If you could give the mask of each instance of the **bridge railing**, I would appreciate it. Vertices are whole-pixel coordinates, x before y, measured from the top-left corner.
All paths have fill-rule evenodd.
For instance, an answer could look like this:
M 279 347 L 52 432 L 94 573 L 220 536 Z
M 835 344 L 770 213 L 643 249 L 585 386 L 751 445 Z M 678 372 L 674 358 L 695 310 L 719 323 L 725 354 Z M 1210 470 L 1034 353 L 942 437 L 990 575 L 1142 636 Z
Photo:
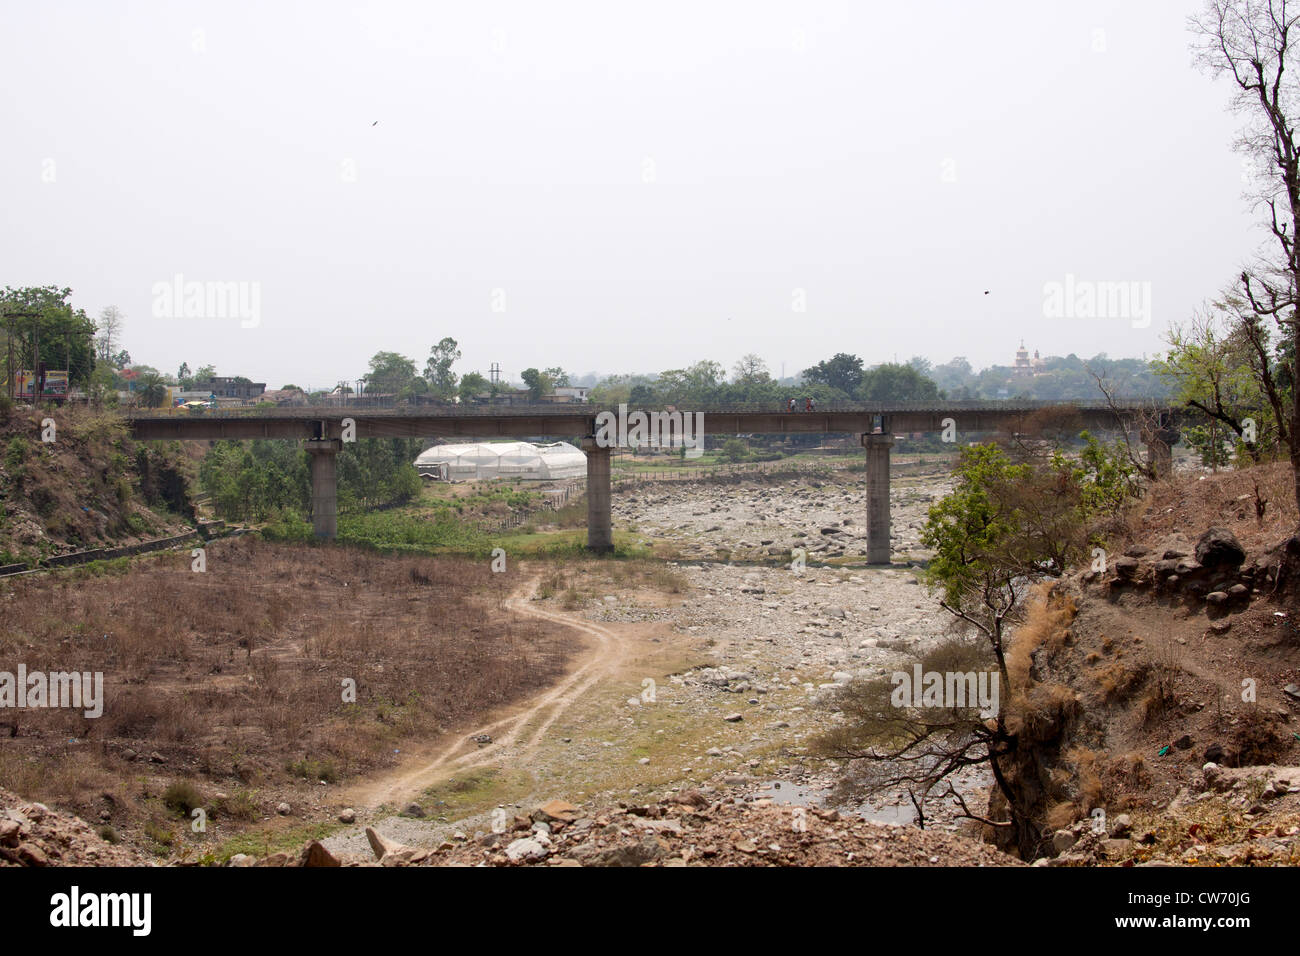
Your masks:
M 271 418 L 334 419 L 350 416 L 480 418 L 520 417 L 592 417 L 603 412 L 618 413 L 619 407 L 582 403 L 554 403 L 475 405 L 412 404 L 402 401 L 386 404 L 377 401 L 354 405 L 277 406 L 273 407 L 243 406 L 184 413 L 177 409 L 125 408 L 122 413 L 129 420 L 167 419 L 180 417 L 207 418 Z M 807 411 L 801 406 L 792 412 L 780 402 L 723 404 L 627 405 L 626 412 L 673 412 L 721 415 L 745 415 L 750 414 L 804 416 L 838 414 L 882 414 L 916 412 L 1031 412 L 1043 409 L 1072 407 L 1090 411 L 1115 409 L 1121 411 L 1143 411 L 1168 407 L 1148 399 L 1120 399 L 1113 403 L 1090 400 L 1070 401 L 1008 400 L 985 400 L 819 403 L 815 410 Z

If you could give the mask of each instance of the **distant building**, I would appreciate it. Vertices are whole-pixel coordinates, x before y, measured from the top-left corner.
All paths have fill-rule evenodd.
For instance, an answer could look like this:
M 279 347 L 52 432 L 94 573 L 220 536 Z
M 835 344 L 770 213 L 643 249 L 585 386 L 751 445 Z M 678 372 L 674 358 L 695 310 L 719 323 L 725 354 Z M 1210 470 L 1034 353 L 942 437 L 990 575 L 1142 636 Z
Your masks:
M 266 391 L 266 383 L 253 383 L 238 377 L 215 377 L 194 380 L 192 390 L 202 392 L 221 398 L 237 399 L 243 401 L 255 401 Z
M 558 402 L 570 402 L 585 403 L 588 399 L 589 387 L 565 386 L 561 386 L 554 389 L 554 396 L 552 400 Z
M 282 407 L 302 407 L 310 404 L 306 395 L 302 390 L 295 388 L 290 389 L 270 390 L 263 393 L 259 400 L 263 402 L 270 402 Z
M 1015 362 L 1012 369 L 1013 378 L 1029 378 L 1038 376 L 1045 371 L 1045 363 L 1041 358 L 1038 350 L 1035 351 L 1031 359 L 1022 339 L 1020 347 L 1016 352 Z

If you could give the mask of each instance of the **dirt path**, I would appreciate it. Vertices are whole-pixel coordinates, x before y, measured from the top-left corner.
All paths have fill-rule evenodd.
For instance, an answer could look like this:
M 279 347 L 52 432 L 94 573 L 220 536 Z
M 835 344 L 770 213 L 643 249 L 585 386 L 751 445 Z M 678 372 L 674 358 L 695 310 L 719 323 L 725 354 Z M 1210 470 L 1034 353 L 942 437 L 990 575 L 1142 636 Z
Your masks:
M 396 770 L 380 778 L 365 781 L 342 793 L 341 799 L 352 806 L 371 808 L 400 803 L 455 773 L 498 764 L 507 757 L 515 766 L 528 767 L 528 757 L 539 748 L 548 729 L 578 700 L 622 664 L 626 649 L 610 630 L 577 615 L 549 611 L 530 605 L 541 577 L 534 574 L 505 605 L 521 615 L 563 624 L 595 639 L 578 667 L 544 692 L 483 725 L 457 733 L 431 751 L 415 755 Z M 473 739 L 483 733 L 492 737 L 491 744 L 477 745 Z

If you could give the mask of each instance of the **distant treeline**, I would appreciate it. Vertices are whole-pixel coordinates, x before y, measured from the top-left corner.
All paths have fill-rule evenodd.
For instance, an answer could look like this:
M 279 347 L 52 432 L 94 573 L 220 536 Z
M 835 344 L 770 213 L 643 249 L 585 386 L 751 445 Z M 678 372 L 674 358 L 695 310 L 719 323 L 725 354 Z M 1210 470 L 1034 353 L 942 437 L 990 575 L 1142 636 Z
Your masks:
M 808 396 L 820 403 L 843 401 L 915 401 L 933 399 L 983 399 L 1094 400 L 1102 397 L 1099 378 L 1111 394 L 1127 397 L 1167 398 L 1170 388 L 1153 373 L 1151 363 L 1142 359 L 1110 359 L 1102 353 L 1086 360 L 1074 355 L 1045 358 L 1026 374 L 1008 366 L 994 366 L 978 372 L 961 356 L 939 366 L 919 356 L 904 363 L 885 363 L 870 367 L 858 355 L 840 353 L 802 371 L 796 380 L 773 380 L 764 361 L 751 354 L 736 364 L 729 379 L 721 364 L 707 360 L 654 375 L 608 375 L 591 386 L 590 401 L 605 404 L 725 404 L 754 403 L 779 405 L 794 397 L 801 407 Z

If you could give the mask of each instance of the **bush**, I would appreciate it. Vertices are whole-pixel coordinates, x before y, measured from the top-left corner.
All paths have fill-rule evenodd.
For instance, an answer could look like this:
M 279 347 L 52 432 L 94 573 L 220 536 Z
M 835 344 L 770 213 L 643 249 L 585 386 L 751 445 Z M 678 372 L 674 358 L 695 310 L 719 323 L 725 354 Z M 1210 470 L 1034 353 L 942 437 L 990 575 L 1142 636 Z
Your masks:
M 183 816 L 188 817 L 193 810 L 203 805 L 202 795 L 196 787 L 188 781 L 178 780 L 169 784 L 162 796 L 164 805 Z
M 269 540 L 296 542 L 310 542 L 314 536 L 313 525 L 295 511 L 287 509 L 275 509 L 262 530 L 263 536 Z
M 324 781 L 328 783 L 335 783 L 340 778 L 336 765 L 332 760 L 305 757 L 295 763 L 288 764 L 287 770 L 294 775 L 313 781 Z
M 7 444 L 5 452 L 5 469 L 13 478 L 20 478 L 23 473 L 23 468 L 28 448 L 28 441 L 21 436 L 13 436 Z

